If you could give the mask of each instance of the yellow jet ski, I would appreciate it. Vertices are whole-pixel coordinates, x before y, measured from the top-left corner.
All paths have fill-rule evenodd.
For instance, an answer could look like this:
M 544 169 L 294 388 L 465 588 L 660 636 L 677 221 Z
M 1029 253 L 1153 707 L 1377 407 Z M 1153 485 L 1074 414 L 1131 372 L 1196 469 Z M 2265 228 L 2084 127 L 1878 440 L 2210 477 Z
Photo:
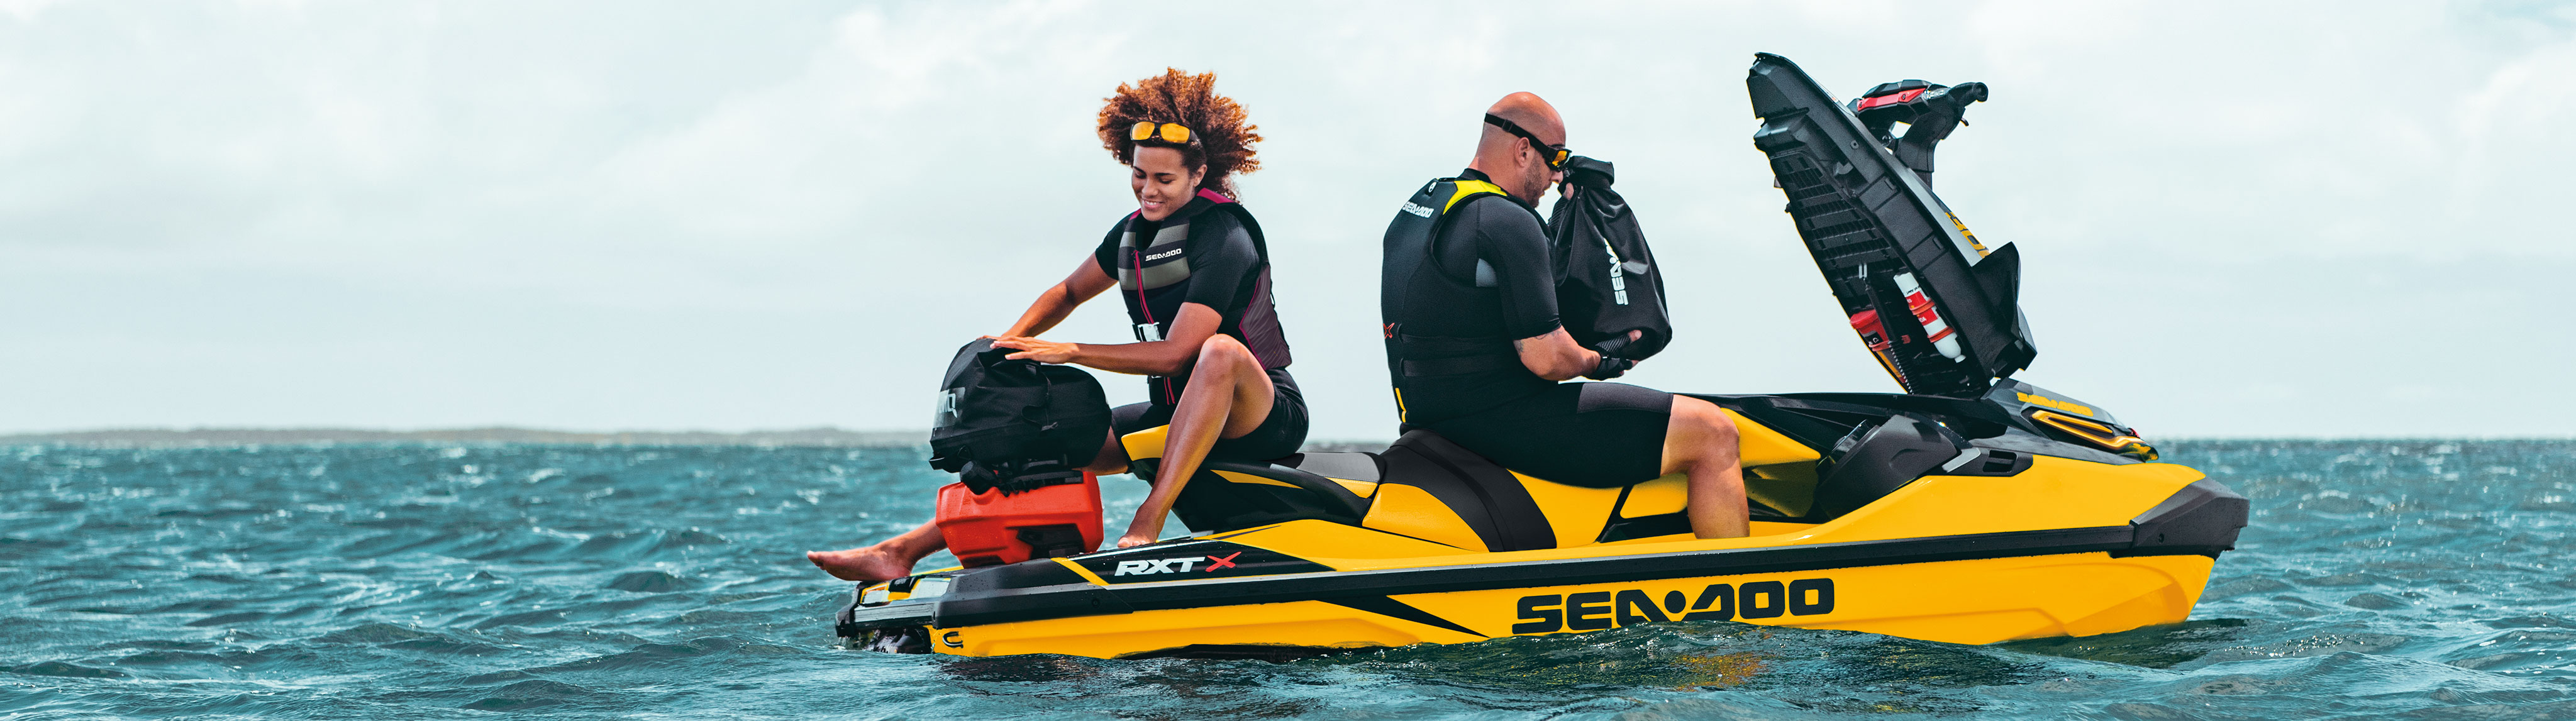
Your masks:
M 861 649 L 976 655 L 1051 653 L 1108 658 L 1183 657 L 1281 658 L 1349 649 L 1607 629 L 1654 622 L 1711 620 L 1851 630 L 1958 643 L 2109 633 L 2185 620 L 2200 595 L 2217 554 L 2230 548 L 2248 513 L 2244 498 L 2185 466 L 2145 461 L 2153 452 L 2093 407 L 2014 381 L 1975 400 L 1889 394 L 1698 396 L 1723 406 L 1740 428 L 1754 520 L 1752 537 L 1703 541 L 1689 535 L 1679 475 L 1626 488 L 1586 489 L 1512 473 L 1429 432 L 1413 432 L 1379 453 L 1307 453 L 1266 464 L 1214 463 L 1188 486 L 1177 512 L 1191 528 L 1217 531 L 1142 547 L 919 575 L 861 587 L 838 617 L 838 633 Z M 1162 446 L 1161 428 L 1126 437 L 1142 473 Z
M 1507 470 L 1429 431 L 1411 431 L 1381 452 L 1311 452 L 1263 463 L 1210 462 L 1186 487 L 1174 511 L 1197 536 L 1133 548 L 926 573 L 856 588 L 836 631 L 857 649 L 978 656 L 1047 653 L 1107 658 L 1198 657 L 1279 659 L 1341 650 L 1599 630 L 1670 621 L 1718 621 L 1859 631 L 1962 644 L 2110 633 L 2187 619 L 2220 552 L 2231 549 L 2248 516 L 2247 500 L 2189 467 L 2155 462 L 2156 451 L 2100 407 L 2008 378 L 2035 354 L 2017 304 L 2019 256 L 2008 245 L 1989 251 L 1930 193 L 1931 148 L 1985 88 L 1890 82 L 1843 106 L 1783 58 L 1759 55 L 1748 83 L 1763 127 L 1755 136 L 1791 202 L 1788 210 L 1864 343 L 1909 394 L 1695 395 L 1723 407 L 1739 429 L 1753 531 L 1750 537 L 1704 541 L 1689 534 L 1680 475 L 1610 490 L 1565 485 Z M 1162 428 L 1124 437 L 1138 476 L 1150 478 L 1163 445 Z

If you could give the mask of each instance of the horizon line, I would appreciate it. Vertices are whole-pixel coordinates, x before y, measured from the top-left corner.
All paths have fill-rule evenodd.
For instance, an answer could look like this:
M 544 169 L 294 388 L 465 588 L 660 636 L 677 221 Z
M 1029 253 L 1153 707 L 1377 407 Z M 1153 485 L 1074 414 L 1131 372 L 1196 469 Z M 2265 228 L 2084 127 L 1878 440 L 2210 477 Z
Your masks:
M 554 445 L 696 445 L 885 447 L 927 444 L 929 429 L 843 429 L 832 425 L 739 431 L 634 429 L 605 431 L 562 430 L 498 424 L 475 426 L 400 430 L 321 426 L 278 426 L 120 427 L 46 432 L 0 433 L 0 446 L 56 445 L 114 447 L 226 447 L 272 445 L 447 443 Z M 2576 436 L 2270 435 L 2171 436 L 2161 442 L 2323 441 L 2446 442 L 2567 441 Z M 1343 448 L 1392 443 L 1393 438 L 1311 438 L 1307 444 Z

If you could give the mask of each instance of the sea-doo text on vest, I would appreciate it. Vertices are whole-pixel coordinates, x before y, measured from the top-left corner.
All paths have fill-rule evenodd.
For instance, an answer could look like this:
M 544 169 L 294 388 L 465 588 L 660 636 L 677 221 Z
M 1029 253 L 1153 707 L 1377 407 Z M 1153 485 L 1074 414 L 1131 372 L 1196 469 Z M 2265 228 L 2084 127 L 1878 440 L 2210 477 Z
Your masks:
M 1140 214 L 1131 213 L 1119 228 L 1115 276 L 1139 343 L 1166 339 L 1194 280 L 1187 249 L 1193 233 L 1211 232 L 1213 224 L 1192 222 L 1208 211 L 1228 212 L 1243 226 L 1260 258 L 1250 291 L 1235 308 L 1216 308 L 1222 317 L 1217 333 L 1238 337 L 1267 370 L 1289 366 L 1292 358 L 1272 298 L 1270 269 L 1264 236 L 1257 221 L 1241 205 L 1220 194 L 1202 188 L 1192 202 L 1161 222 L 1148 224 L 1147 234 L 1139 234 Z M 1178 377 L 1149 378 L 1151 398 L 1158 403 L 1175 404 L 1186 379 L 1186 370 Z M 1240 278 L 1194 279 L 1219 283 L 1240 283 Z

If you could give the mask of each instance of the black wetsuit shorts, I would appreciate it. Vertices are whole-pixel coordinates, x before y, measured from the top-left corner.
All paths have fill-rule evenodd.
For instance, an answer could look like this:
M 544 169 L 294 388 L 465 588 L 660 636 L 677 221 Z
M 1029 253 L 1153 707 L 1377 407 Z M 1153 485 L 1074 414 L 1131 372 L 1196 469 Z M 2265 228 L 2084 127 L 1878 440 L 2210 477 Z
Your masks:
M 1549 481 L 1592 488 L 1622 487 L 1660 477 L 1663 446 L 1675 395 L 1638 386 L 1605 382 L 1562 383 L 1486 411 L 1421 425 L 1516 472 Z
M 1274 388 L 1273 406 L 1265 420 L 1251 432 L 1238 438 L 1220 438 L 1212 447 L 1208 457 L 1212 460 L 1267 461 L 1295 454 L 1301 450 L 1308 432 L 1310 419 L 1306 404 L 1293 379 L 1284 367 L 1267 371 Z M 1169 424 L 1175 406 L 1155 403 L 1135 403 L 1113 409 L 1112 426 L 1119 436 Z

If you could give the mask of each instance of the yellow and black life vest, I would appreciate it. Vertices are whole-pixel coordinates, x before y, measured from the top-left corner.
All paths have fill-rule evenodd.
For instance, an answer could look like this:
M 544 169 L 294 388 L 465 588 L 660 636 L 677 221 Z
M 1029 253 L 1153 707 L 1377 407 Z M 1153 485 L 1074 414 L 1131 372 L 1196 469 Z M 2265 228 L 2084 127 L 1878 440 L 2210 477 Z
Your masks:
M 1519 366 L 1520 362 L 1509 338 L 1499 336 L 1466 338 L 1417 336 L 1406 333 L 1400 322 L 1407 301 L 1406 292 L 1417 273 L 1430 272 L 1456 284 L 1460 279 L 1447 278 L 1432 264 L 1432 246 L 1450 216 L 1464 203 L 1490 196 L 1509 198 L 1508 192 L 1490 182 L 1468 178 L 1439 178 L 1426 184 L 1403 204 L 1384 235 L 1381 295 L 1382 328 L 1400 419 L 1405 413 L 1403 394 L 1406 378 L 1466 374 Z

